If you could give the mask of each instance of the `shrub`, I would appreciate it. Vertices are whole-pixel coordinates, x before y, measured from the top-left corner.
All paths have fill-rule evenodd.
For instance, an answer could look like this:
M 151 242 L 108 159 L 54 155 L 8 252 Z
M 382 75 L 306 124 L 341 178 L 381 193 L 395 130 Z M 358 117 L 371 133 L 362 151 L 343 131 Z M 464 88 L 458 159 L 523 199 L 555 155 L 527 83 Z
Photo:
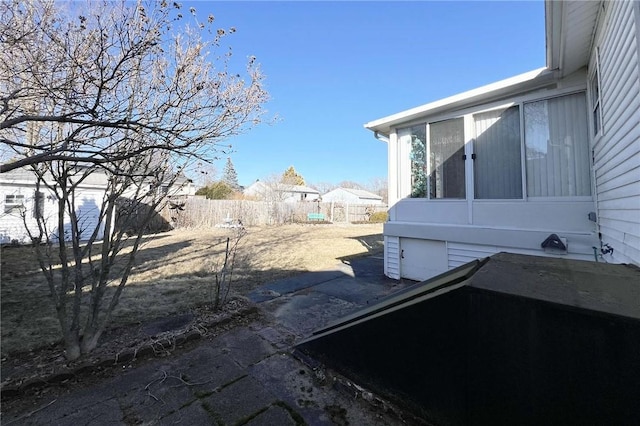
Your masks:
M 198 190 L 195 195 L 204 195 L 208 199 L 229 199 L 233 197 L 234 191 L 229 185 L 222 181 L 218 181 L 211 184 Z
M 388 219 L 388 213 L 383 211 L 379 211 L 381 212 L 376 212 L 372 213 L 369 219 L 369 222 L 375 223 L 379 223 L 386 222 Z

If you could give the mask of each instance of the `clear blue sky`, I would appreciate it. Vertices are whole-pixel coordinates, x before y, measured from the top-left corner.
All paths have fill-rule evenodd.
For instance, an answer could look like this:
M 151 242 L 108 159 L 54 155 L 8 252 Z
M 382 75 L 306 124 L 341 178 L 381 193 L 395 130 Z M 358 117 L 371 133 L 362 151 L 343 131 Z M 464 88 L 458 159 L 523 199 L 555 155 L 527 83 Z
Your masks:
M 255 55 L 267 77 L 266 84 L 272 100 L 265 106 L 271 116 L 277 115 L 282 119 L 274 125 L 262 125 L 248 133 L 230 140 L 235 152 L 231 154 L 241 186 L 282 172 L 292 164 L 308 183 L 351 181 L 367 184 L 372 178 L 387 176 L 387 145 L 374 139 L 373 133 L 363 128 L 364 123 L 470 89 L 545 66 L 544 3 L 539 0 L 527 2 L 430 2 L 299 1 L 279 2 L 184 2 L 185 9 L 193 5 L 201 18 L 213 13 L 218 27 L 238 29 L 226 41 L 233 49 L 235 58 L 244 62 L 249 55 Z M 220 175 L 224 166 L 224 159 L 216 164 Z

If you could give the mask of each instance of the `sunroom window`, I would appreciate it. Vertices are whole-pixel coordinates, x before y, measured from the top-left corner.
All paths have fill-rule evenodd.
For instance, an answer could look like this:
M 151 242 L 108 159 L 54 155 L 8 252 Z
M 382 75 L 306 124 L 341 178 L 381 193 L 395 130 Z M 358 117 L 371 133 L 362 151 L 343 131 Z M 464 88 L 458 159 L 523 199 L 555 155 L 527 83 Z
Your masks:
M 464 117 L 422 124 L 399 130 L 399 137 L 409 149 L 410 165 L 411 197 L 435 199 L 466 199 L 465 182 L 465 140 L 473 138 L 473 150 L 471 168 L 473 175 L 474 199 L 483 200 L 522 199 L 526 197 L 560 197 L 591 196 L 588 131 L 588 107 L 585 93 L 581 92 L 477 113 L 471 116 L 474 130 L 472 135 L 465 135 Z
M 527 195 L 531 197 L 548 197 L 589 196 L 591 192 L 589 173 L 589 152 L 586 101 L 584 93 L 570 95 L 528 103 L 524 105 Z
M 429 149 L 429 192 L 430 198 L 465 198 L 465 172 L 464 149 L 464 118 L 458 118 L 429 124 L 430 140 Z
M 419 126 L 415 126 L 409 129 L 411 146 L 410 147 L 411 177 L 411 198 L 424 198 L 427 194 L 426 152 L 426 127 L 424 124 Z
M 474 190 L 476 199 L 522 199 L 521 135 L 519 106 L 515 106 L 510 108 L 490 111 L 474 115 L 475 132 L 474 151 Z

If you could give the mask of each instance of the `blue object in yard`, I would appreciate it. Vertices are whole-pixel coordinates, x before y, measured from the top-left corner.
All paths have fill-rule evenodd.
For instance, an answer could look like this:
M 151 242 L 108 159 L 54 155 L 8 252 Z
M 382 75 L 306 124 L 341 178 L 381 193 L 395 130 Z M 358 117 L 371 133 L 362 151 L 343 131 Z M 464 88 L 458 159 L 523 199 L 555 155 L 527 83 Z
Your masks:
M 307 215 L 307 219 L 310 221 L 316 220 L 320 221 L 324 221 L 325 219 L 325 215 L 321 213 L 308 213 Z

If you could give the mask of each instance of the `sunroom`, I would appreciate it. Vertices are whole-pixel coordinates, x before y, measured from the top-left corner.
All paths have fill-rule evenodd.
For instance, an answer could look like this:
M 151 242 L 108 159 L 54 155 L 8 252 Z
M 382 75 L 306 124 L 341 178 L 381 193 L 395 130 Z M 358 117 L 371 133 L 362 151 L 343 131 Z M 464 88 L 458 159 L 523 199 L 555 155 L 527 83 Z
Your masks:
M 472 260 L 502 251 L 593 260 L 593 247 L 597 245 L 591 164 L 590 131 L 591 111 L 587 97 L 586 73 L 582 70 L 563 80 L 555 80 L 551 71 L 538 70 L 370 123 L 365 126 L 389 143 L 390 220 L 385 225 L 385 272 L 392 277 L 425 279 Z M 556 243 L 542 246 L 551 237 Z

